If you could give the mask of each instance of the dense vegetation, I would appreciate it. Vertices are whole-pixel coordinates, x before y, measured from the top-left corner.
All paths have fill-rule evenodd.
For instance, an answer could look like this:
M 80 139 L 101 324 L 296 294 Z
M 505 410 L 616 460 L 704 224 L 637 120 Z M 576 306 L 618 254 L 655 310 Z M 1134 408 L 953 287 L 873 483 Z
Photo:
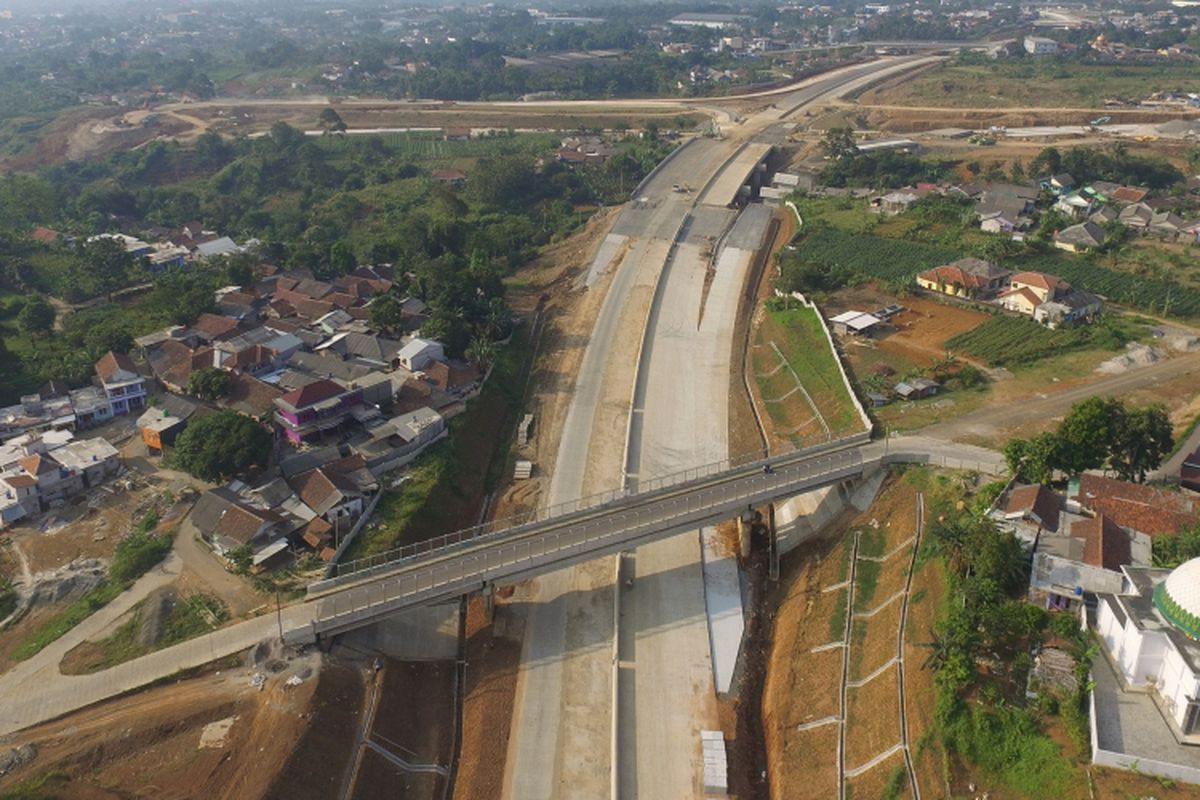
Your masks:
M 257 239 L 259 257 L 330 279 L 364 263 L 391 263 L 399 267 L 396 294 L 419 294 L 430 306 L 429 334 L 441 338 L 455 357 L 506 334 L 501 279 L 545 244 L 574 230 L 597 204 L 623 201 L 631 188 L 667 151 L 654 141 L 622 143 L 608 163 L 569 168 L 552 160 L 536 170 L 535 159 L 551 154 L 558 137 L 538 134 L 448 143 L 433 135 L 312 138 L 278 124 L 267 137 L 229 141 L 208 133 L 192 149 L 162 142 L 91 164 L 72 163 L 37 173 L 0 175 L 0 333 L 22 367 L 0 376 L 0 403 L 13 401 L 52 377 L 78 384 L 88 380 L 95 359 L 108 350 L 128 351 L 134 337 L 168 324 L 189 323 L 213 306 L 213 290 L 222 284 L 247 282 L 252 257 L 236 257 L 153 276 L 111 242 L 39 244 L 26 237 L 32 225 L 46 225 L 80 236 L 118 230 L 135 235 L 152 226 L 175 228 L 194 220 L 239 240 Z M 45 316 L 23 312 L 39 293 L 74 302 L 113 294 L 119 301 L 64 315 L 58 332 L 44 326 Z M 457 168 L 469 174 L 465 186 L 438 182 L 429 173 L 436 168 Z M 139 295 L 117 291 L 130 283 L 147 286 Z
M 917 273 L 968 255 L 962 248 L 856 232 L 819 225 L 812 228 L 800 239 L 796 250 L 785 255 L 781 261 L 785 288 L 836 288 L 856 276 L 880 280 L 898 290 L 911 286 Z M 1110 301 L 1153 312 L 1180 317 L 1200 317 L 1200 291 L 1166 280 L 1141 276 L 1108 268 L 1090 259 L 1034 251 L 1006 259 L 1003 266 L 1011 270 L 1043 271 L 1060 276 L 1074 285 L 1101 295 Z
M 1162 568 L 1172 569 L 1187 561 L 1200 556 L 1200 524 L 1177 534 L 1161 534 L 1152 538 L 1152 557 L 1154 566 Z
M 1000 530 L 984 513 L 995 492 L 981 492 L 969 502 L 962 502 L 962 491 L 945 479 L 934 488 L 929 514 L 930 523 L 922 557 L 940 557 L 948 573 L 948 596 L 957 599 L 943 608 L 932 634 L 925 666 L 936 671 L 935 727 L 947 751 L 982 768 L 989 779 L 999 781 L 1023 796 L 1052 797 L 1072 787 L 1077 776 L 1058 744 L 1046 734 L 1046 726 L 1057 714 L 1077 747 L 1087 747 L 1086 688 L 1092 646 L 1072 614 L 1052 614 L 1022 599 L 1028 580 L 1028 561 L 1022 545 L 1011 533 Z M 1036 702 L 1030 703 L 1025 693 L 1034 653 L 1052 640 L 1076 658 L 1078 689 L 1072 692 L 1049 687 L 1036 687 Z
M 179 468 L 205 481 L 218 482 L 244 475 L 251 466 L 265 467 L 269 462 L 272 442 L 271 434 L 251 418 L 230 410 L 223 410 L 194 419 L 176 440 L 172 463 Z
M 1107 150 L 1083 146 L 1068 148 L 1064 153 L 1053 147 L 1044 148 L 1030 163 L 1029 169 L 1031 174 L 1054 174 L 1066 171 L 1081 185 L 1100 180 L 1147 187 L 1162 190 L 1180 182 L 1185 178 L 1181 171 L 1164 158 L 1131 154 L 1124 143 L 1118 143 Z

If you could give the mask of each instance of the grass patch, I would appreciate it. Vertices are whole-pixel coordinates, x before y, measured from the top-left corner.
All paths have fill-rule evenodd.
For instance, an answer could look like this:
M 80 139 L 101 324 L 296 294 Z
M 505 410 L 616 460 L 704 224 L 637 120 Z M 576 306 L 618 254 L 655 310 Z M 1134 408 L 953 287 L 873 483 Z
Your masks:
M 879 576 L 882 569 L 882 562 L 864 560 L 859 562 L 856 569 L 856 576 L 854 606 L 856 611 L 862 611 L 868 608 L 875 595 Z
M 69 775 L 61 770 L 51 770 L 16 784 L 0 792 L 0 800 L 55 800 L 61 796 L 58 791 L 67 785 L 70 781 Z
M 528 325 L 517 329 L 508 345 L 499 351 L 493 371 L 478 397 L 468 403 L 467 410 L 450 421 L 448 436 L 425 452 L 400 486 L 386 491 L 376 510 L 374 519 L 347 550 L 344 561 L 380 554 L 399 546 L 421 542 L 475 524 L 483 496 L 495 490 L 512 467 L 509 444 L 515 437 L 533 354 Z
M 882 797 L 885 800 L 898 800 L 904 792 L 908 785 L 906 768 L 903 766 L 898 766 L 891 771 L 885 785 Z
M 132 532 L 119 542 L 109 568 L 109 573 L 104 582 L 69 605 L 25 638 L 13 652 L 13 659 L 23 661 L 35 655 L 117 597 L 142 575 L 166 557 L 173 543 L 175 529 L 156 534 L 152 531 L 158 520 L 156 513 L 152 512 L 141 519 Z
M 5 619 L 15 611 L 17 602 L 17 597 L 15 589 L 10 578 L 6 577 L 0 577 L 0 620 Z
M 796 303 L 768 303 L 766 315 L 756 334 L 756 343 L 764 361 L 777 365 L 779 361 L 770 347 L 771 341 L 777 346 L 834 435 L 858 430 L 861 426 L 853 399 L 841 373 L 836 354 L 829 345 L 816 310 Z M 784 409 L 786 419 L 776 421 L 793 426 L 811 416 L 812 412 L 801 392 L 788 397 L 786 410 L 781 403 L 769 403 L 767 407 L 773 417 L 778 409 Z M 780 397 L 783 385 L 788 392 L 796 387 L 786 367 L 770 377 L 757 377 L 767 370 L 756 367 L 756 379 L 764 399 Z
M 128 620 L 118 627 L 112 635 L 93 645 L 85 644 L 89 652 L 83 653 L 70 674 L 91 674 L 127 662 L 147 654 L 211 632 L 230 618 L 228 610 L 220 600 L 210 595 L 199 593 L 179 599 L 163 622 L 158 640 L 149 646 L 138 639 L 144 622 L 143 603 L 136 606 Z
M 992 778 L 1002 781 L 1016 791 L 1027 797 L 1050 797 L 1063 795 L 1079 776 L 1056 742 L 1045 735 L 1028 711 L 1010 706 L 1001 706 L 996 708 L 967 707 L 947 724 L 943 734 L 949 747 L 980 767 Z
M 1084 64 L 1056 58 L 1023 58 L 1018 60 L 989 60 L 987 64 L 954 62 L 923 72 L 912 79 L 880 93 L 879 101 L 899 105 L 993 108 L 1016 107 L 1076 107 L 1099 108 L 1108 97 L 1143 97 L 1154 91 L 1182 89 L 1193 84 L 1196 73 L 1189 65 L 1160 63 L 1152 65 L 1115 64 Z
M 831 615 L 829 632 L 831 641 L 841 641 L 845 631 L 845 627 L 848 610 L 848 593 L 844 588 L 836 593 L 835 604 L 833 614 Z

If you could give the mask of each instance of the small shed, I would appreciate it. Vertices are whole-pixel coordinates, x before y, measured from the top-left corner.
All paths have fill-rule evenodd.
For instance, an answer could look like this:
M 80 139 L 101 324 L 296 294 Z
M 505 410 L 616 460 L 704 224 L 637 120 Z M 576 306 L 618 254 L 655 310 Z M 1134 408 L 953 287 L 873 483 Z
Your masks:
M 855 310 L 851 310 L 838 315 L 830 319 L 834 332 L 841 336 L 852 335 L 871 336 L 883 322 L 880 318 L 872 314 Z
M 896 395 L 905 400 L 914 400 L 929 397 L 935 395 L 940 387 L 937 382 L 924 378 L 916 378 L 909 381 L 896 384 L 894 388 Z

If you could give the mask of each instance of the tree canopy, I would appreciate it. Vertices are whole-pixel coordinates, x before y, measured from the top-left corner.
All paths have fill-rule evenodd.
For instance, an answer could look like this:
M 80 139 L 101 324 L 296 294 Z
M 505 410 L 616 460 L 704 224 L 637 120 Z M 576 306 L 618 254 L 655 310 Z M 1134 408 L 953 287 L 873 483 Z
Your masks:
M 187 387 L 188 393 L 205 400 L 214 400 L 228 396 L 232 383 L 229 373 L 215 367 L 206 367 L 194 371 L 188 376 Z
M 220 482 L 244 474 L 251 466 L 265 466 L 269 460 L 272 442 L 271 434 L 255 421 L 234 411 L 223 410 L 194 419 L 177 439 L 174 460 L 177 466 L 202 480 Z
M 1132 408 L 1120 399 L 1093 397 L 1075 404 L 1055 431 L 1042 433 L 1030 439 L 1014 438 L 1005 445 L 1004 453 L 1010 469 L 1031 482 L 1048 484 L 1056 470 L 1073 475 L 1089 469 L 1113 470 L 1121 479 L 1143 482 L 1148 472 L 1158 467 L 1173 445 L 1173 431 L 1166 409 L 1160 404 Z

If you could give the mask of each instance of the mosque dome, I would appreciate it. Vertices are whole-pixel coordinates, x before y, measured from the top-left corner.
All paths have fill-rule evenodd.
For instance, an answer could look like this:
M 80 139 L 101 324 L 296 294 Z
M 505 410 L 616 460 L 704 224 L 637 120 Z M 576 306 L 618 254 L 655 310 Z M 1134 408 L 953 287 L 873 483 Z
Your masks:
M 1174 625 L 1193 638 L 1200 638 L 1200 557 L 1185 562 L 1171 572 L 1164 582 L 1157 586 L 1154 593 L 1154 602 L 1161 613 Z

